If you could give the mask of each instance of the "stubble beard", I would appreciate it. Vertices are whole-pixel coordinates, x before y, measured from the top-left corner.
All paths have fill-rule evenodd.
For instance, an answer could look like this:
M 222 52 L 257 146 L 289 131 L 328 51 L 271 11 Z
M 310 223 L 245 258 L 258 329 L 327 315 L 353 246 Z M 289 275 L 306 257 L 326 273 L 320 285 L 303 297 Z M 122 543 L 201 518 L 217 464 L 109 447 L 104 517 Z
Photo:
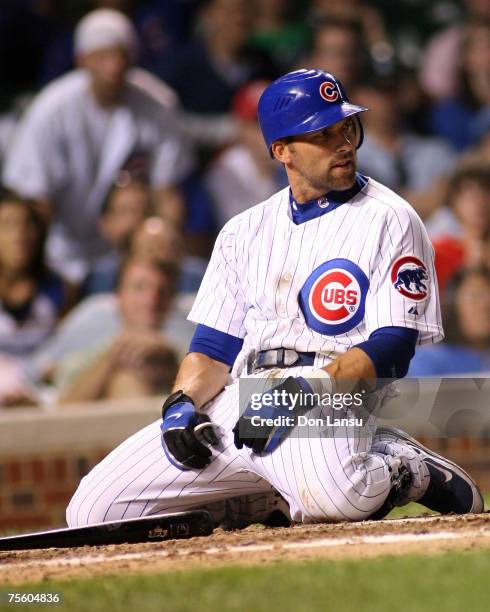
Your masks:
M 355 152 L 342 155 L 324 169 L 315 172 L 314 164 L 304 164 L 300 158 L 294 160 L 295 162 L 294 183 L 296 187 L 296 191 L 305 201 L 316 197 L 320 197 L 331 191 L 344 191 L 349 189 L 354 185 L 356 176 L 357 166 L 357 157 Z M 352 164 L 347 167 L 332 167 L 332 165 L 347 162 L 348 160 Z M 295 154 L 294 143 L 290 147 L 291 152 Z
M 342 191 L 350 189 L 354 185 L 356 174 L 356 167 L 354 159 L 352 160 L 353 164 L 349 172 L 343 172 L 341 176 L 337 176 L 333 175 L 332 171 L 328 169 L 323 178 L 311 182 L 316 185 L 314 186 L 324 193 L 328 193 L 330 191 Z

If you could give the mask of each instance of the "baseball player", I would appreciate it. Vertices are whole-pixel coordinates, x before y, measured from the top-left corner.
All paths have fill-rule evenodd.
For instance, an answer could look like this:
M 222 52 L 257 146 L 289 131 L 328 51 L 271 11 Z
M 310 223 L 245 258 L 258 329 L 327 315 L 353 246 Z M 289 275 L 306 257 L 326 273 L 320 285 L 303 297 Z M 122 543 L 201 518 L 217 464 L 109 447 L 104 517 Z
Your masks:
M 431 246 L 421 220 L 407 202 L 381 184 L 356 172 L 356 151 L 364 138 L 359 115 L 369 109 L 350 103 L 339 81 L 327 72 L 303 69 L 287 74 L 269 86 L 260 99 L 258 113 L 265 142 L 272 156 L 285 166 L 290 186 L 232 219 L 222 228 L 189 318 L 197 324 L 195 335 L 177 376 L 173 392 L 163 405 L 163 419 L 144 428 L 116 448 L 83 479 L 66 512 L 69 526 L 202 508 L 221 511 L 229 507 L 243 523 L 268 519 L 278 512 L 298 522 L 355 521 L 386 516 L 393 506 L 416 500 L 436 512 L 482 512 L 483 500 L 475 483 L 460 467 L 429 450 L 399 429 L 376 429 L 370 418 L 359 428 L 354 407 L 345 400 L 349 392 L 369 392 L 377 403 L 388 388 L 381 381 L 405 376 L 416 345 L 437 342 L 443 337 Z M 263 390 L 240 411 L 239 388 L 251 380 L 261 383 Z M 299 426 L 299 417 L 306 416 L 328 423 L 318 434 L 307 435 Z M 322 401 L 341 393 L 341 405 Z

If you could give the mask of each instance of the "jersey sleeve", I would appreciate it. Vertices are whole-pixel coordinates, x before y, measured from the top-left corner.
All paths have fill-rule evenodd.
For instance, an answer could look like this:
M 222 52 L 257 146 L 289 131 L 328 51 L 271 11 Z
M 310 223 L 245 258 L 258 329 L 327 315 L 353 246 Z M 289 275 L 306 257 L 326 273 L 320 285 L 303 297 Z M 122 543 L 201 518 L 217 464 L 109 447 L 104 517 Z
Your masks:
M 397 326 L 418 330 L 418 344 L 426 344 L 438 342 L 444 338 L 441 318 L 439 296 L 434 264 L 434 251 L 422 222 L 413 209 L 406 207 L 389 208 L 380 229 L 379 240 L 375 242 L 370 265 L 370 284 L 366 299 L 365 322 L 369 334 L 379 328 Z
M 210 261 L 194 303 L 188 318 L 192 322 L 206 326 L 242 339 L 245 335 L 244 320 L 248 308 L 246 304 L 243 289 L 241 285 L 239 268 L 237 258 L 237 234 L 236 229 L 229 229 L 231 224 L 227 224 L 218 235 Z
M 177 184 L 186 178 L 191 173 L 195 166 L 195 161 L 191 149 L 190 143 L 180 127 L 179 118 L 178 113 L 168 110 L 162 110 L 159 115 L 158 120 L 160 127 L 160 142 L 155 150 L 151 172 L 151 184 L 157 187 L 169 187 Z

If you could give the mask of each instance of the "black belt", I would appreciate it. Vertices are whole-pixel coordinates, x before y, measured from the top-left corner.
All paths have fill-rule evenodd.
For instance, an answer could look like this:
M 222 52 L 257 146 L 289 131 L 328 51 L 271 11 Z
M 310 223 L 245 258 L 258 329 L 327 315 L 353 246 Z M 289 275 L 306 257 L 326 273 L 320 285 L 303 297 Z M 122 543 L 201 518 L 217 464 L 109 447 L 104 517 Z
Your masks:
M 275 367 L 284 368 L 296 366 L 313 366 L 316 355 L 316 352 L 298 352 L 292 349 L 278 348 L 280 349 L 274 349 L 261 351 L 256 354 L 252 353 L 249 358 L 247 366 L 247 371 L 250 375 L 254 370 L 261 368 L 270 368 Z

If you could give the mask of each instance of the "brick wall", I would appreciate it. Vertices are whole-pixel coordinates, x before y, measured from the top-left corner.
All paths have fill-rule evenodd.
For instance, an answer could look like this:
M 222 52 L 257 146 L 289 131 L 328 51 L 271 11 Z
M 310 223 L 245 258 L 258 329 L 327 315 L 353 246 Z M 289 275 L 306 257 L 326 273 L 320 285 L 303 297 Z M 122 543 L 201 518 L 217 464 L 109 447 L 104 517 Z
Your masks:
M 65 509 L 81 478 L 119 443 L 144 426 L 159 418 L 161 398 L 150 398 L 143 401 L 101 402 L 67 408 L 62 411 L 42 413 L 34 408 L 0 412 L 0 533 L 12 531 L 32 531 L 46 528 L 65 527 Z
M 112 449 L 106 448 L 92 451 L 80 451 L 76 453 L 65 452 L 15 456 L 0 460 L 0 531 L 12 529 L 36 529 L 44 527 L 65 526 L 65 510 L 68 502 L 76 489 L 81 478 Z

